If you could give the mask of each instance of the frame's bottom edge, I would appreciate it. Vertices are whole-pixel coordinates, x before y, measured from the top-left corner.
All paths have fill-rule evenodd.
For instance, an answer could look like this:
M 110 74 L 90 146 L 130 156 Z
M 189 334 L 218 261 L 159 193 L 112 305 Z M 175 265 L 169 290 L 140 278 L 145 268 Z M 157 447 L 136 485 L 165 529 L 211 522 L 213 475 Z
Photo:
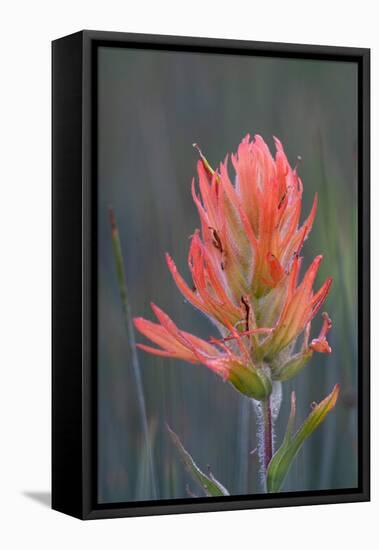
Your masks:
M 99 507 L 91 509 L 81 517 L 77 516 L 79 519 L 88 520 L 129 517 L 182 514 L 246 510 L 266 509 L 271 508 L 304 506 L 338 504 L 344 504 L 360 502 L 370 502 L 370 492 L 354 492 L 346 494 L 338 495 L 332 495 L 288 497 L 283 497 L 273 500 L 238 501 L 234 502 L 227 500 L 224 502 L 212 502 L 177 504 L 157 504 L 142 506 L 118 507 Z
M 51 506 L 51 510 L 76 519 L 80 520 L 84 520 L 88 518 L 88 512 L 87 514 L 82 511 L 73 509 L 65 506 L 64 505 L 60 505 L 52 504 Z

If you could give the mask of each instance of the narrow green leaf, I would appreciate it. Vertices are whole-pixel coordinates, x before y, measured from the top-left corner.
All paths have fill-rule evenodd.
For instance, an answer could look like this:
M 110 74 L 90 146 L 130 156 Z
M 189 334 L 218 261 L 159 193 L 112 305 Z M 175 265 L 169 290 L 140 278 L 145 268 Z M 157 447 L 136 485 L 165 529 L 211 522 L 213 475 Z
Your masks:
M 201 487 L 207 496 L 226 496 L 230 494 L 225 487 L 217 480 L 210 471 L 208 476 L 203 473 L 198 467 L 190 455 L 183 446 L 177 434 L 167 425 L 167 429 L 174 444 L 177 449 L 184 464 L 188 472 L 196 483 Z
M 293 432 L 296 413 L 296 395 L 294 391 L 292 391 L 291 396 L 291 403 L 289 419 L 288 421 L 287 428 L 284 438 L 282 446 L 284 445 L 288 445 L 290 443 Z
M 296 407 L 294 391 L 291 397 L 291 411 L 287 429 L 282 445 L 274 455 L 269 464 L 267 471 L 267 486 L 268 492 L 278 492 L 284 481 L 292 463 L 305 440 L 309 437 L 322 422 L 335 405 L 339 394 L 339 385 L 337 384 L 329 395 L 322 401 L 314 406 L 312 411 L 303 424 L 293 436 L 292 435 Z

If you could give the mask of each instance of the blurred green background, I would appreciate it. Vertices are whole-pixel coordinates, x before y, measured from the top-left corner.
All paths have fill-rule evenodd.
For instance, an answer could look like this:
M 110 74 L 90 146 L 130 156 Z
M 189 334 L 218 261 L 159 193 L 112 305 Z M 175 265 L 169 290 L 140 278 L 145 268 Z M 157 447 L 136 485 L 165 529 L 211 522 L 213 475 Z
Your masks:
M 280 137 L 292 166 L 297 163 L 304 186 L 303 220 L 308 213 L 316 190 L 320 196 L 314 228 L 303 250 L 306 267 L 316 254 L 323 253 L 324 260 L 316 282 L 317 288 L 329 274 L 335 280 L 324 308 L 334 321 L 330 339 L 332 355 L 315 354 L 305 370 L 293 380 L 285 383 L 282 408 L 276 427 L 279 444 L 288 418 L 290 393 L 293 388 L 297 395 L 297 423 L 304 421 L 313 401 L 320 401 L 338 381 L 343 389 L 337 407 L 303 447 L 282 490 L 291 491 L 356 487 L 357 479 L 357 67 L 353 63 L 138 50 L 101 47 L 98 59 L 98 247 L 99 299 L 98 378 L 98 493 L 99 503 L 153 499 L 138 401 L 116 277 L 107 208 L 112 204 L 118 221 L 132 314 L 154 319 L 149 304 L 153 300 L 175 320 L 179 327 L 203 337 L 216 335 L 215 329 L 203 315 L 184 302 L 167 269 L 164 254 L 168 250 L 188 281 L 187 256 L 190 236 L 199 224 L 189 187 L 196 170 L 197 154 L 191 143 L 198 142 L 212 165 L 217 165 L 227 152 L 234 152 L 245 133 L 260 133 L 274 151 L 272 136 Z M 158 498 L 188 498 L 186 484 L 194 494 L 200 494 L 185 471 L 165 427 L 166 422 L 175 430 L 202 470 L 210 466 L 215 476 L 234 494 L 260 493 L 257 455 L 249 452 L 256 447 L 255 418 L 251 403 L 206 369 L 139 352 Z M 322 322 L 319 315 L 312 324 L 312 335 L 317 335 Z

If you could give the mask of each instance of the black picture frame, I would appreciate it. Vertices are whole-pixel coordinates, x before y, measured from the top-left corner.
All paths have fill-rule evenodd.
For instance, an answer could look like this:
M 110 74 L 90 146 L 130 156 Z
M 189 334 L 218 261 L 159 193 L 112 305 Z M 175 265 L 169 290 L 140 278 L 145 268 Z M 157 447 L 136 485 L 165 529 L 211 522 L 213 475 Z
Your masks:
M 52 508 L 82 519 L 89 519 L 305 505 L 366 501 L 370 499 L 370 198 L 370 49 L 164 36 L 93 31 L 82 31 L 54 41 L 52 45 L 52 93 L 53 97 L 52 150 L 53 209 L 52 380 Z M 358 168 L 359 288 L 359 398 L 358 402 L 359 420 L 359 487 L 355 489 L 232 497 L 185 499 L 165 501 L 99 505 L 96 501 L 96 312 L 96 263 L 97 259 L 96 196 L 96 144 L 97 122 L 96 103 L 97 47 L 110 46 L 247 55 L 350 61 L 357 63 L 359 81 L 358 100 L 359 119 Z

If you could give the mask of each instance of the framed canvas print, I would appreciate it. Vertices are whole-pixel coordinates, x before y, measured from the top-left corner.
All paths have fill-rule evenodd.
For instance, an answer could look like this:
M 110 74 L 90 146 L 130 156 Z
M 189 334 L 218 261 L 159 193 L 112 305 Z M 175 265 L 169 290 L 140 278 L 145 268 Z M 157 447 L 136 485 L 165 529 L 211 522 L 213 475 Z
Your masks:
M 52 508 L 83 519 L 361 501 L 369 500 L 369 50 L 362 49 L 84 31 L 53 41 L 53 397 Z

